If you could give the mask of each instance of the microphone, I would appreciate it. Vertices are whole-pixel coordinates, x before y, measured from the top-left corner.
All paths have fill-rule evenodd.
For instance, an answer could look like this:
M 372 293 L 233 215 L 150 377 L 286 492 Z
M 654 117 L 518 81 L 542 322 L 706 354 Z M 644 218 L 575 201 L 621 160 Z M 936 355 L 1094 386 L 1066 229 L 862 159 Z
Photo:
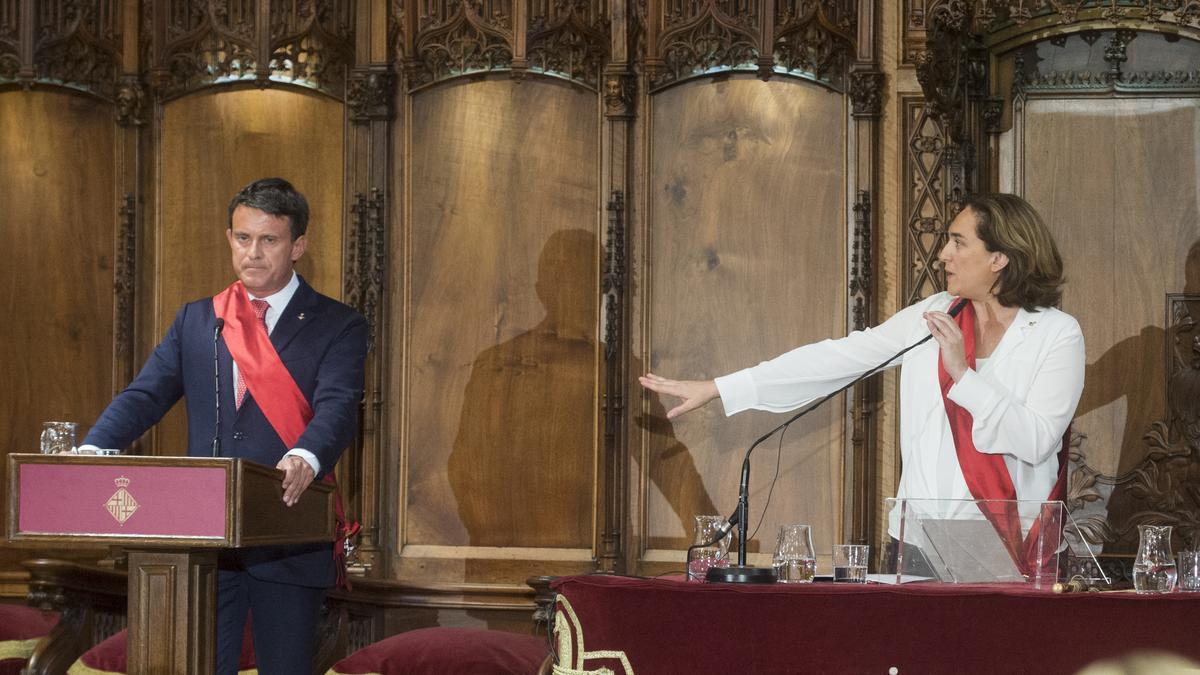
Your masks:
M 712 582 L 739 583 L 772 583 L 777 581 L 777 575 L 773 568 L 758 568 L 746 566 L 746 553 L 747 538 L 749 477 L 751 453 L 761 444 L 805 415 L 818 408 L 832 398 L 882 370 L 902 355 L 923 344 L 933 337 L 932 333 L 915 343 L 906 347 L 845 385 L 821 398 L 808 407 L 801 410 L 753 442 L 745 454 L 741 470 L 737 511 L 728 520 L 727 525 L 722 527 L 715 538 L 704 546 L 714 545 L 728 534 L 736 523 L 738 530 L 738 565 L 721 568 L 711 567 L 706 574 L 706 580 Z M 968 300 L 960 298 L 949 308 L 948 313 L 951 317 L 956 317 L 966 305 Z
M 220 389 L 219 366 L 219 340 L 225 324 L 224 318 L 217 317 L 215 324 L 213 338 L 214 387 L 215 403 L 215 423 L 214 436 L 212 446 L 212 456 L 217 458 L 220 454 Z

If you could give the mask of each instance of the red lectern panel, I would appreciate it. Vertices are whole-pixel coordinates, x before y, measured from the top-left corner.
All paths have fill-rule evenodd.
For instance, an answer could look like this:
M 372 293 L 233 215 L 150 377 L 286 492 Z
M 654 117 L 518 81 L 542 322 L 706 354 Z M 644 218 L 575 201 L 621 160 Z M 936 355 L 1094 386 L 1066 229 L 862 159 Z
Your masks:
M 19 466 L 18 535 L 86 535 L 90 537 L 116 536 L 121 537 L 148 536 L 222 539 L 226 536 L 227 466 L 140 466 L 90 463 L 86 464 L 23 464 Z
M 282 503 L 281 471 L 234 458 L 10 454 L 7 527 L 8 539 L 48 544 L 95 543 L 146 547 L 228 548 L 334 540 L 333 488 L 323 483 L 313 483 L 293 508 Z

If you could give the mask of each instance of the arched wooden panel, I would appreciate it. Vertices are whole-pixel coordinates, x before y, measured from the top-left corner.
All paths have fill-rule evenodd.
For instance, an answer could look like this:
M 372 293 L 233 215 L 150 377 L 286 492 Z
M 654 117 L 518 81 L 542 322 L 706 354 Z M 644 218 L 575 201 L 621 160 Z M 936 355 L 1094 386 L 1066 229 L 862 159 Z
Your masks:
M 114 343 L 114 278 L 118 204 L 111 184 L 116 140 L 112 108 L 91 97 L 46 88 L 28 92 L 15 90 L 0 93 L 0 167 L 4 167 L 0 188 L 0 227 L 5 239 L 5 260 L 0 269 L 0 312 L 5 318 L 4 388 L 0 395 L 0 452 L 37 452 L 42 421 L 70 420 L 79 423 L 79 441 L 111 396 Z
M 228 226 L 228 203 L 240 188 L 258 178 L 276 175 L 287 179 L 306 196 L 310 206 L 307 252 L 297 266 L 298 272 L 319 292 L 340 299 L 343 232 L 343 163 L 344 105 L 321 95 L 293 89 L 256 90 L 215 88 L 167 103 L 162 110 L 158 168 L 161 179 L 153 236 L 156 243 L 156 291 L 154 301 L 156 340 L 165 333 L 182 303 L 215 294 L 235 280 L 225 231 Z M 177 406 L 158 428 L 157 445 L 160 454 L 186 454 L 186 424 L 181 406 Z
M 415 569 L 445 580 L 521 580 L 530 566 L 514 567 L 498 558 L 569 561 L 560 571 L 584 569 L 591 559 L 595 495 L 599 267 L 598 116 L 596 96 L 553 80 L 496 78 L 479 81 L 458 81 L 416 94 L 410 102 L 407 246 L 402 454 L 405 468 L 402 510 L 401 576 Z
M 672 377 L 707 379 L 746 367 L 808 342 L 845 335 L 847 322 L 845 171 L 846 112 L 843 96 L 807 82 L 776 77 L 765 83 L 749 76 L 734 76 L 724 80 L 693 80 L 651 98 L 649 139 L 647 277 L 640 293 L 650 360 L 633 366 Z M 653 395 L 636 423 L 633 472 L 639 477 L 641 506 L 633 512 L 644 528 L 643 559 L 669 569 L 683 569 L 683 550 L 690 542 L 694 514 L 732 512 L 736 504 L 740 469 L 745 450 L 758 436 L 784 420 L 782 416 L 750 411 L 727 419 L 719 402 L 669 423 L 664 418 L 665 407 Z M 842 541 L 843 460 L 845 449 L 844 404 L 840 397 L 793 427 L 784 438 L 778 480 L 764 519 L 749 548 L 770 555 L 780 523 L 803 522 L 813 525 L 818 553 L 827 558 L 832 543 Z M 778 443 L 774 439 L 754 452 L 751 477 L 751 530 L 759 523 L 776 466 Z
M 1084 394 L 1077 415 L 1076 429 L 1087 435 L 1082 447 L 1090 466 L 1110 476 L 1127 472 L 1144 459 L 1148 450 L 1142 438 L 1154 420 L 1165 419 L 1167 361 L 1165 293 L 1200 293 L 1200 278 L 1193 250 L 1200 241 L 1200 212 L 1197 205 L 1200 155 L 1195 150 L 1200 117 L 1194 100 L 1145 99 L 1031 100 L 1025 110 L 1024 167 L 1026 197 L 1042 210 L 1062 246 L 1068 277 L 1063 303 L 1079 319 L 1087 340 L 1088 368 Z M 1095 144 L 1088 139 L 1112 139 L 1111 143 Z

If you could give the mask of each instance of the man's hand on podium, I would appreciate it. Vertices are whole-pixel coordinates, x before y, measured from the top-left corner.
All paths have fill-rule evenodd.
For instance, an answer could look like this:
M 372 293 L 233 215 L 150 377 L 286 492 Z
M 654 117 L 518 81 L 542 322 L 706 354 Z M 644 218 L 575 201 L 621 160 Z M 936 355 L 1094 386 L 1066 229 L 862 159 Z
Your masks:
M 293 455 L 287 455 L 275 467 L 285 472 L 282 483 L 283 491 L 283 500 L 288 507 L 295 504 L 303 493 L 315 478 L 315 474 L 311 466 L 303 458 Z

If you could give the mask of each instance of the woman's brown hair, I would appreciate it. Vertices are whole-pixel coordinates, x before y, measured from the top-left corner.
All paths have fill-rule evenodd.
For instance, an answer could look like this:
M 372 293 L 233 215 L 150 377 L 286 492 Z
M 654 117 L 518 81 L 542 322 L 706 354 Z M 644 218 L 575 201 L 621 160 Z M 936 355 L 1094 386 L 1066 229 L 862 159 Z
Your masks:
M 1053 238 L 1036 210 L 1023 199 L 1014 195 L 997 193 L 970 196 L 963 207 L 969 208 L 976 217 L 976 233 L 989 252 L 1002 252 L 1008 257 L 1008 264 L 1001 270 L 997 285 L 996 298 L 1004 306 L 1020 306 L 1027 310 L 1058 305 L 1061 298 L 1061 287 L 1064 282 L 1062 259 Z

